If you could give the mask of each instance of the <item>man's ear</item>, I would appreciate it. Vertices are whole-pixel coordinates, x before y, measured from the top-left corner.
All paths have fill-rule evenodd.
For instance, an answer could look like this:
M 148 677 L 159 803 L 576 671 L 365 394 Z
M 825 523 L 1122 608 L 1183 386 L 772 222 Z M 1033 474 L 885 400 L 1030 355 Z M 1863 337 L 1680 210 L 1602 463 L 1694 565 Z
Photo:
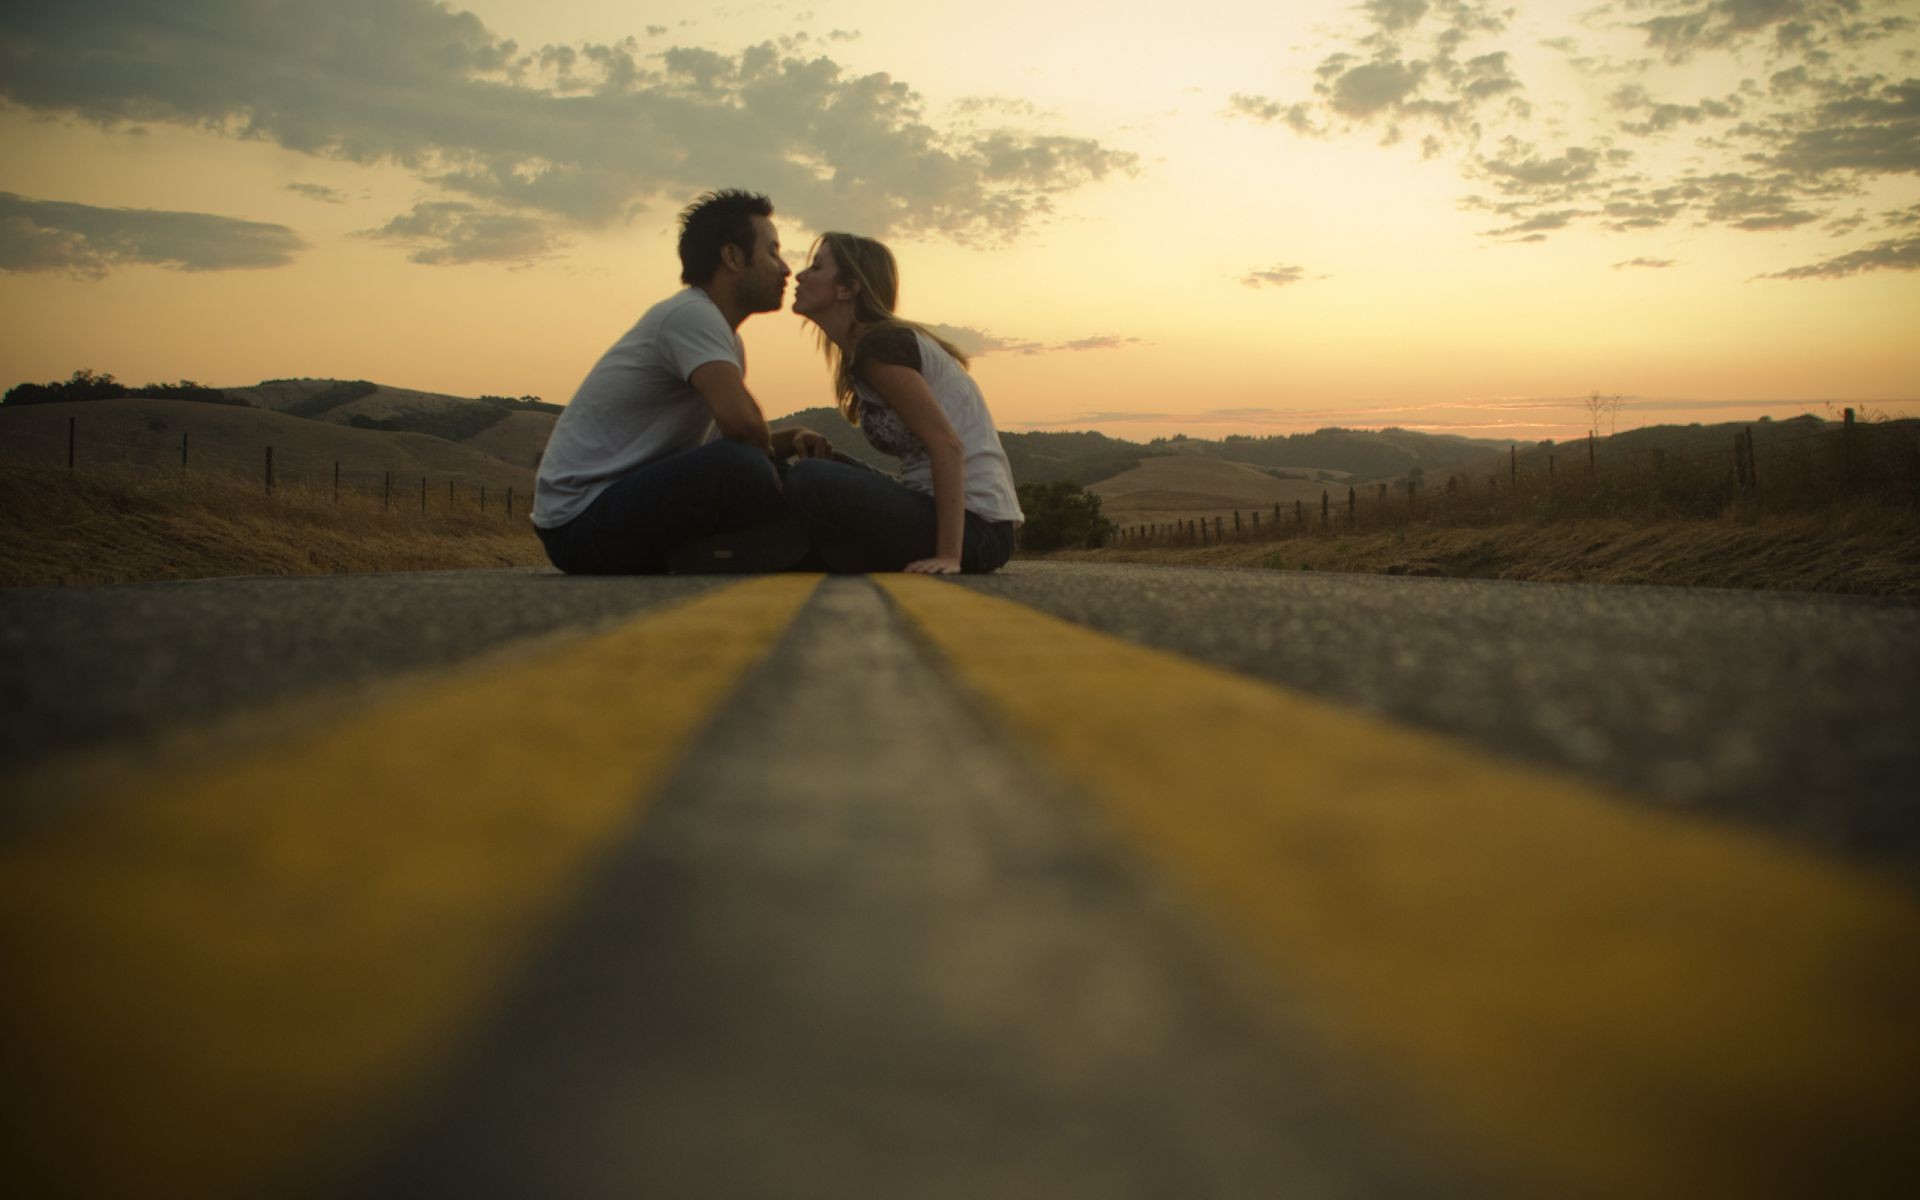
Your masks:
M 724 268 L 734 271 L 741 271 L 746 264 L 746 257 L 737 245 L 729 242 L 721 244 L 721 264 Z

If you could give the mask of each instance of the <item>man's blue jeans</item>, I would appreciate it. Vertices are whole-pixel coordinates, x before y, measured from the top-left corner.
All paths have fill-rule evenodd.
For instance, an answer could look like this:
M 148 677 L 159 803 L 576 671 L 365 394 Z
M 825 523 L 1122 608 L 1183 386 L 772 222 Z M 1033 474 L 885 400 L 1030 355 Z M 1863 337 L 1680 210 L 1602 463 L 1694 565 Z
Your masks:
M 804 525 L 812 541 L 816 563 L 835 573 L 891 572 L 901 570 L 907 563 L 935 555 L 938 520 L 932 498 L 864 465 L 824 459 L 795 461 L 784 473 L 787 505 Z M 968 511 L 965 518 L 961 566 L 966 573 L 983 573 L 995 570 L 1010 558 L 1013 547 L 1013 522 L 992 521 Z
M 566 524 L 552 529 L 535 528 L 554 566 L 570 574 L 663 574 L 668 551 L 694 538 L 751 528 L 788 516 L 775 465 L 765 452 L 745 442 L 719 439 L 648 464 L 604 489 L 587 509 Z

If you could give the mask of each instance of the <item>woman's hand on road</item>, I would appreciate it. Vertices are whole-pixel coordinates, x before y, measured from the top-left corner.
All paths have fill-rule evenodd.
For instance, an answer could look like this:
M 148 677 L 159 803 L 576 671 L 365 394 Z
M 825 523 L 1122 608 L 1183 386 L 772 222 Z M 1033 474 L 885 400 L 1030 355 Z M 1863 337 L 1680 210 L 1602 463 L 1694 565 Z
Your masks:
M 908 563 L 902 570 L 909 573 L 934 574 L 957 574 L 961 572 L 961 564 L 958 557 L 935 556 Z

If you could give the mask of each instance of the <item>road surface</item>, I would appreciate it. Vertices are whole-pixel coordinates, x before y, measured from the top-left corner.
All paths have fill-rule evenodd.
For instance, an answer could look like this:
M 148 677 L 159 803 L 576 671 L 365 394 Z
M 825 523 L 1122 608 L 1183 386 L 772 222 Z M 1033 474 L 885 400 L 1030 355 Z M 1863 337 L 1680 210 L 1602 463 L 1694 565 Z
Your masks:
M 7 963 L 8 1167 L 40 1194 L 432 1196 L 1124 1196 L 1781 1195 L 1897 1187 L 1913 1170 L 1908 1117 L 1920 1098 L 1920 828 L 1911 785 L 1920 762 L 1920 609 L 1844 598 L 1022 563 L 988 578 L 569 579 L 539 571 L 270 579 L 0 593 L 1 937 Z

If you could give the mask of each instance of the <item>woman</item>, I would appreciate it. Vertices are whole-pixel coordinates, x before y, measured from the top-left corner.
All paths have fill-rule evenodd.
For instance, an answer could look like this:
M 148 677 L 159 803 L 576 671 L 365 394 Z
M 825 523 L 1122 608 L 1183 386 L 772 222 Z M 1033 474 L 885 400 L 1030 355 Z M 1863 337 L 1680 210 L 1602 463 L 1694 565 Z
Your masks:
M 991 572 L 1011 557 L 1014 530 L 1022 519 L 1005 451 L 961 352 L 923 327 L 895 316 L 899 282 L 893 256 L 881 242 L 847 233 L 826 233 L 817 241 L 808 266 L 797 275 L 793 311 L 814 323 L 832 372 L 841 411 L 877 449 L 901 459 L 901 482 L 855 464 L 809 458 L 793 464 L 784 478 L 787 502 L 807 527 L 818 555 L 832 572 L 904 571 L 933 574 Z

